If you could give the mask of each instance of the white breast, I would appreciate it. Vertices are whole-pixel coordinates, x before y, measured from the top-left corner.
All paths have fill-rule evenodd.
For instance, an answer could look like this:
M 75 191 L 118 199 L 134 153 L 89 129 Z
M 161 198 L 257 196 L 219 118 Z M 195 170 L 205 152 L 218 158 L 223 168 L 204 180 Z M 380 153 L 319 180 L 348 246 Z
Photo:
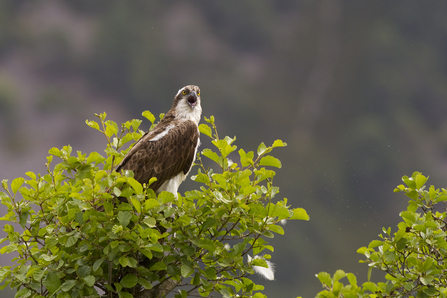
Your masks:
M 184 175 L 182 170 L 181 172 L 172 178 L 164 182 L 157 191 L 157 193 L 159 193 L 163 191 L 167 191 L 173 193 L 176 198 L 177 198 L 177 194 L 179 185 L 184 181 L 187 175 L 188 174 Z

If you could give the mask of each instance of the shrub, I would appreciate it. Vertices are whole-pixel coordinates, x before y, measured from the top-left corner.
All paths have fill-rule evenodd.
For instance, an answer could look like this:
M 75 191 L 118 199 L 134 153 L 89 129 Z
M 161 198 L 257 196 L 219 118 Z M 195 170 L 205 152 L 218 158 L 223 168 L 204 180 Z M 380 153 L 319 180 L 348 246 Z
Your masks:
M 47 173 L 43 175 L 27 172 L 27 179 L 17 178 L 10 183 L 2 181 L 4 192 L 0 192 L 0 198 L 9 211 L 0 219 L 7 222 L 4 227 L 7 237 L 0 240 L 8 244 L 1 249 L 0 253 L 17 253 L 12 266 L 0 267 L 0 280 L 18 291 L 16 297 L 55 297 L 59 298 L 80 297 L 164 297 L 175 290 L 175 297 L 186 297 L 194 293 L 207 297 L 212 292 L 219 292 L 225 297 L 265 297 L 260 291 L 263 287 L 254 283 L 249 277 L 256 269 L 269 267 L 270 255 L 264 252 L 273 249 L 265 239 L 285 234 L 279 222 L 288 219 L 310 219 L 303 208 L 290 208 L 286 199 L 274 201 L 279 189 L 272 184 L 276 172 L 270 168 L 281 168 L 281 162 L 270 154 L 274 148 L 287 145 L 278 139 L 271 146 L 259 145 L 257 152 L 238 150 L 239 162 L 233 162 L 227 157 L 236 150 L 235 138 L 219 138 L 213 117 L 205 118 L 207 124 L 200 124 L 201 133 L 211 138 L 214 149 L 205 149 L 197 155 L 198 173 L 191 177 L 199 187 L 175 198 L 172 193 L 162 192 L 158 195 L 145 184 L 138 183 L 131 172 L 118 173 L 113 170 L 129 149 L 121 150 L 124 145 L 141 137 L 140 120 L 126 121 L 120 128 L 104 114 L 97 115 L 99 122 L 87 121 L 88 125 L 102 133 L 107 141 L 105 155 L 95 152 L 87 154 L 78 151 L 74 156 L 70 146 L 50 149 L 47 159 Z M 205 168 L 202 157 L 209 159 L 217 169 Z M 156 118 L 147 110 L 143 114 L 152 124 Z M 53 166 L 54 157 L 62 160 Z
M 317 276 L 325 289 L 315 297 L 438 297 L 447 297 L 447 243 L 446 239 L 447 223 L 446 211 L 447 189 L 436 189 L 433 185 L 426 189 L 425 184 L 428 178 L 416 171 L 411 177 L 404 176 L 402 179 L 405 185 L 399 185 L 394 192 L 404 192 L 410 199 L 407 209 L 399 214 L 402 220 L 398 225 L 398 230 L 392 234 L 391 228 L 383 228 L 379 240 L 374 240 L 366 247 L 361 247 L 358 252 L 367 258 L 361 262 L 368 263 L 368 281 L 359 286 L 354 274 L 339 270 L 331 277 L 327 272 L 321 272 Z M 386 273 L 385 277 L 386 282 L 375 283 L 370 281 L 371 273 L 374 268 Z M 339 281 L 346 276 L 350 285 L 344 285 Z

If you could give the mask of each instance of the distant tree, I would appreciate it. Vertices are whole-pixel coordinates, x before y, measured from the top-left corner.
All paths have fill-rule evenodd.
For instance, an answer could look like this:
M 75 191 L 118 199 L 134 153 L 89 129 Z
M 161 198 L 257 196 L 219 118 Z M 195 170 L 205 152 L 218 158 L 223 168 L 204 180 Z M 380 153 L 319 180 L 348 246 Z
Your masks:
M 273 185 L 274 171 L 266 167 L 281 168 L 281 162 L 269 153 L 275 148 L 287 145 L 278 139 L 269 148 L 261 142 L 256 153 L 239 150 L 239 161 L 231 161 L 227 156 L 236 150 L 235 138 L 219 138 L 212 116 L 199 126 L 202 135 L 208 136 L 217 150 L 205 149 L 198 155 L 198 173 L 190 178 L 200 184 L 197 190 L 189 191 L 175 199 L 173 193 L 163 192 L 157 195 L 146 184 L 142 185 L 135 180 L 131 172 L 118 173 L 113 170 L 129 149 L 120 151 L 124 144 L 139 139 L 143 133 L 139 128 L 141 120 L 126 121 L 120 128 L 104 114 L 98 115 L 99 122 L 87 121 L 88 125 L 103 133 L 107 141 L 105 156 L 96 152 L 86 154 L 79 152 L 73 156 L 71 146 L 50 149 L 47 159 L 47 174 L 43 175 L 27 172 L 28 179 L 16 178 L 9 185 L 7 180 L 1 181 L 5 192 L 0 192 L 1 201 L 9 210 L 2 218 L 7 237 L 0 240 L 7 243 L 0 253 L 16 253 L 12 266 L 1 266 L 0 281 L 18 290 L 16 297 L 55 297 L 59 298 L 94 297 L 165 297 L 169 294 L 176 297 L 201 296 L 207 297 L 214 291 L 226 297 L 265 297 L 260 291 L 264 288 L 248 278 L 256 271 L 273 280 L 273 270 L 269 254 L 260 254 L 273 249 L 264 238 L 274 238 L 274 233 L 285 234 L 279 222 L 289 219 L 309 220 L 306 210 L 299 208 L 291 209 L 286 199 L 274 201 L 279 189 Z M 202 157 L 210 159 L 217 169 L 205 168 Z M 156 118 L 147 111 L 142 114 L 153 123 Z M 61 162 L 52 166 L 53 157 L 61 158 Z
M 404 220 L 398 224 L 398 230 L 392 234 L 391 228 L 383 229 L 379 240 L 374 240 L 366 247 L 359 248 L 358 252 L 367 258 L 363 262 L 368 263 L 368 281 L 358 287 L 356 275 L 339 270 L 331 277 L 328 273 L 322 272 L 317 275 L 325 290 L 319 293 L 316 298 L 349 297 L 447 297 L 447 189 L 436 189 L 433 185 L 426 189 L 425 184 L 428 178 L 416 171 L 411 177 L 404 176 L 402 179 L 406 185 L 399 185 L 394 192 L 404 192 L 410 198 L 407 210 L 401 212 L 400 216 Z M 385 277 L 386 282 L 375 283 L 370 281 L 371 273 L 373 268 L 377 269 L 386 273 Z M 346 276 L 350 285 L 344 285 L 339 281 Z

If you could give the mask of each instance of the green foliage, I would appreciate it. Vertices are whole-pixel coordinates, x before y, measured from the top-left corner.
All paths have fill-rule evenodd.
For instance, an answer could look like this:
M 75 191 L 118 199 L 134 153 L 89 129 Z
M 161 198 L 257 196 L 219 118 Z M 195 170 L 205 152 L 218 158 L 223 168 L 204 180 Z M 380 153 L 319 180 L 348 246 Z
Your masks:
M 141 137 L 143 132 L 139 130 L 140 120 L 127 121 L 119 127 L 104 114 L 97 115 L 99 122 L 86 120 L 87 125 L 101 132 L 106 137 L 107 143 L 104 156 L 94 151 L 88 155 L 78 151 L 74 156 L 70 146 L 49 149 L 46 175 L 27 172 L 28 179 L 16 178 L 10 183 L 2 181 L 4 192 L 0 192 L 1 203 L 9 209 L 1 220 L 6 222 L 4 229 L 8 236 L 0 240 L 7 243 L 0 252 L 17 254 L 12 266 L 1 266 L 0 281 L 18 290 L 16 297 L 119 297 L 163 297 L 176 289 L 176 297 L 185 297 L 197 293 L 206 298 L 212 292 L 218 292 L 225 297 L 266 297 L 258 291 L 264 289 L 248 278 L 254 271 L 253 266 L 267 266 L 268 254 L 259 254 L 274 250 L 265 239 L 285 232 L 279 224 L 284 219 L 310 219 L 303 208 L 290 209 L 286 199 L 273 201 L 280 189 L 272 185 L 275 172 L 267 167 L 281 167 L 280 160 L 270 155 L 273 148 L 287 145 L 278 139 L 270 147 L 260 144 L 256 157 L 253 151 L 239 150 L 240 164 L 231 161 L 228 156 L 237 149 L 233 144 L 236 138 L 219 139 L 213 117 L 204 119 L 211 125 L 200 124 L 200 131 L 211 138 L 215 149 L 204 149 L 198 156 L 198 173 L 192 177 L 201 187 L 176 198 L 172 193 L 164 192 L 157 195 L 146 184 L 142 185 L 132 177 L 132 172 L 118 173 L 113 170 L 129 149 L 121 150 L 122 146 Z M 202 160 L 204 156 L 217 164 L 217 171 L 204 167 Z M 153 123 L 156 118 L 147 110 L 142 115 Z M 53 157 L 61 158 L 61 162 L 52 166 Z M 258 258 L 251 259 L 249 252 Z
M 363 262 L 369 265 L 368 281 L 357 287 L 356 277 L 351 273 L 346 274 L 339 269 L 332 278 L 325 272 L 321 272 L 317 276 L 325 289 L 315 297 L 422 297 L 447 297 L 447 264 L 446 260 L 447 252 L 447 225 L 447 211 L 446 207 L 447 195 L 447 189 L 436 189 L 433 185 L 426 189 L 425 184 L 428 178 L 416 171 L 411 177 L 404 176 L 402 179 L 405 185 L 399 185 L 394 192 L 403 192 L 410 198 L 407 210 L 401 212 L 400 215 L 403 221 L 398 224 L 398 229 L 395 233 L 391 233 L 391 228 L 383 228 L 378 240 L 374 240 L 366 247 L 361 247 L 358 252 L 367 258 Z M 386 282 L 374 283 L 370 281 L 371 273 L 374 268 L 386 273 Z M 338 281 L 344 277 L 348 277 L 349 285 L 344 285 Z

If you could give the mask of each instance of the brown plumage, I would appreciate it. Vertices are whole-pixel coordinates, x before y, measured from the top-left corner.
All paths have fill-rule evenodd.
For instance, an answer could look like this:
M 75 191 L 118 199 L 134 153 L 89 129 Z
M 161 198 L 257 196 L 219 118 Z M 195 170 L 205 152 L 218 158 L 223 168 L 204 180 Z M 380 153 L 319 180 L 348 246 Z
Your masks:
M 176 197 L 178 187 L 182 181 L 186 178 L 196 157 L 197 148 L 200 142 L 199 137 L 198 125 L 201 115 L 201 105 L 200 90 L 197 86 L 189 85 L 180 89 L 174 99 L 172 107 L 162 120 L 158 123 L 154 129 L 145 133 L 123 159 L 121 163 L 117 166 L 116 171 L 131 170 L 134 174 L 134 178 L 141 183 L 148 183 L 150 178 L 155 177 L 158 180 L 149 186 L 156 192 L 167 191 L 171 191 Z

